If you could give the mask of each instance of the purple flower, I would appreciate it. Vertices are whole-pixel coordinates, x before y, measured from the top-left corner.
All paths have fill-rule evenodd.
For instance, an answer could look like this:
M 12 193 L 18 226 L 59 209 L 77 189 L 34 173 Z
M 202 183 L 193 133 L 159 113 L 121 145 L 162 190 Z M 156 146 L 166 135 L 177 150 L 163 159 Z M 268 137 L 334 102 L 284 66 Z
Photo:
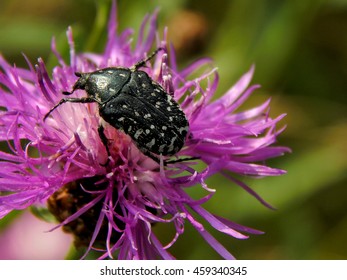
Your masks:
M 68 29 L 67 36 L 70 47 L 70 62 L 66 63 L 56 49 L 55 40 L 52 41 L 52 50 L 60 62 L 49 75 L 42 59 L 34 66 L 28 61 L 28 70 L 10 65 L 0 56 L 0 98 L 0 138 L 7 146 L 0 154 L 0 218 L 15 209 L 24 209 L 30 206 L 47 202 L 48 208 L 59 222 L 58 226 L 73 234 L 76 246 L 86 247 L 86 255 L 92 250 L 101 251 L 100 258 L 137 259 L 173 259 L 168 250 L 184 231 L 185 222 L 189 222 L 214 249 L 226 260 L 234 257 L 205 229 L 201 221 L 205 220 L 216 230 L 240 239 L 248 238 L 247 234 L 259 234 L 260 232 L 240 225 L 208 212 L 202 205 L 212 198 L 215 191 L 207 186 L 206 179 L 217 173 L 221 173 L 230 181 L 240 186 L 263 203 L 268 206 L 256 193 L 234 176 L 238 174 L 250 176 L 277 176 L 286 172 L 264 165 L 264 160 L 279 156 L 290 150 L 285 147 L 272 146 L 284 128 L 276 131 L 276 125 L 285 115 L 273 119 L 268 115 L 270 99 L 254 109 L 235 112 L 259 85 L 249 86 L 254 70 L 254 66 L 229 90 L 220 99 L 212 100 L 218 85 L 218 74 L 209 59 L 200 59 L 182 71 L 177 68 L 174 51 L 167 53 L 166 30 L 161 41 L 156 30 L 156 13 L 144 19 L 133 51 L 131 47 L 132 30 L 128 29 L 117 35 L 116 7 L 113 3 L 108 29 L 108 40 L 103 54 L 87 53 L 75 54 L 72 30 Z M 66 103 L 59 107 L 44 122 L 43 117 L 62 97 L 62 92 L 71 90 L 76 80 L 75 72 L 88 72 L 107 67 L 131 67 L 159 47 L 164 48 L 143 69 L 154 80 L 161 84 L 180 104 L 189 121 L 190 130 L 183 149 L 172 158 L 195 157 L 199 160 L 178 162 L 164 166 L 162 156 L 159 164 L 143 154 L 134 144 L 129 136 L 105 123 L 105 133 L 109 141 L 110 156 L 108 165 L 104 167 L 108 155 L 98 133 L 100 118 L 97 104 Z M 152 229 L 157 223 L 170 223 L 175 227 L 176 233 L 168 244 L 164 244 L 157 238 Z M 184 190 L 197 185 L 206 190 L 206 196 L 196 200 L 190 197 Z M 87 95 L 83 90 L 76 90 L 72 96 L 80 98 Z M 194 72 L 202 69 L 205 73 L 193 80 Z

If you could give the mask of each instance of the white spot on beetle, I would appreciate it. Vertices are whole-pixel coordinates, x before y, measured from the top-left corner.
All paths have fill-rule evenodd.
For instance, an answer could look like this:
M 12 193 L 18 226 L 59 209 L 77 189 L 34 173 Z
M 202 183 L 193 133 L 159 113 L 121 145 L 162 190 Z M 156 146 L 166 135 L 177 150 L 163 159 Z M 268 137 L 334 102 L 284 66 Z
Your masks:
M 167 100 L 170 105 L 172 105 L 172 96 L 171 95 L 167 95 Z
M 158 148 L 159 153 L 163 153 L 164 149 L 166 146 L 164 143 L 163 145 L 159 146 L 159 150 Z
M 128 107 L 128 106 L 124 104 L 123 106 L 122 104 L 122 108 L 127 109 Z
M 155 139 L 153 138 L 150 142 L 146 144 L 146 147 L 151 148 L 152 148 L 155 143 Z
M 149 134 L 151 132 L 149 131 L 151 130 L 147 129 L 145 130 L 146 134 Z
M 183 130 L 184 131 L 188 132 L 188 126 L 184 126 L 186 127 L 181 127 L 179 130 L 179 131 L 182 135 Z
M 139 139 L 137 138 L 143 133 L 143 129 L 139 129 L 135 132 L 134 137 L 135 139 Z
M 144 117 L 145 119 L 150 118 L 151 118 L 151 114 L 147 113 L 149 114 L 145 114 Z
M 119 123 L 120 122 L 123 122 L 125 118 L 123 117 L 122 117 L 118 118 Z M 112 117 L 111 118 L 112 120 Z
M 176 136 L 172 138 L 171 141 L 170 146 L 169 144 L 168 152 L 170 152 L 174 150 L 174 142 L 176 141 L 177 137 Z
M 163 131 L 164 130 L 167 130 L 167 126 L 162 126 Z
M 122 73 L 120 73 L 119 76 L 124 77 L 126 77 L 126 74 Z
M 95 80 L 96 88 L 100 89 L 104 89 L 108 86 L 109 82 L 109 79 L 107 78 L 101 77 L 101 76 L 99 77 Z
M 153 125 L 151 125 L 150 128 L 153 129 L 156 127 Z

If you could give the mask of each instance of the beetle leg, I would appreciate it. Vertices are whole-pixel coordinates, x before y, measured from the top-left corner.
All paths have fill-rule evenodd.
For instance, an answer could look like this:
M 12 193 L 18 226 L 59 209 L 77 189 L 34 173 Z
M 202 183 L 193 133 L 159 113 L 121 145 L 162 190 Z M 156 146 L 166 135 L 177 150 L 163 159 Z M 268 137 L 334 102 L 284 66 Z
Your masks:
M 144 148 L 140 148 L 138 147 L 142 153 L 146 156 L 150 158 L 156 162 L 160 164 L 160 162 L 159 158 L 156 157 L 150 152 L 146 149 Z
M 101 140 L 106 149 L 107 153 L 107 159 L 106 163 L 100 165 L 105 166 L 107 166 L 110 160 L 109 157 L 110 157 L 110 153 L 108 145 L 108 141 L 109 141 L 104 132 L 104 128 L 101 124 L 98 128 L 98 133 Z
M 164 165 L 177 163 L 180 162 L 190 161 L 193 160 L 200 159 L 200 157 L 189 157 L 185 158 L 179 158 L 175 160 L 169 160 L 164 162 Z
M 193 160 L 200 159 L 200 157 L 188 157 L 186 158 L 181 158 L 169 160 L 164 160 L 164 166 L 167 166 L 168 164 L 172 164 L 180 162 L 190 161 Z M 149 157 L 159 164 L 160 164 L 160 159 L 156 156 L 152 154 L 152 153 L 145 149 L 140 149 L 144 155 L 145 155 Z
M 145 66 L 146 62 L 152 59 L 159 51 L 163 50 L 164 49 L 160 47 L 154 51 L 151 55 L 144 59 L 138 62 L 133 66 L 131 67 L 132 71 L 134 71 L 140 68 L 141 67 Z
M 88 97 L 84 97 L 82 98 L 64 98 L 59 101 L 59 103 L 58 103 L 44 116 L 43 120 L 45 121 L 48 116 L 58 107 L 63 104 L 67 102 L 78 103 L 89 103 L 98 102 L 93 98 Z

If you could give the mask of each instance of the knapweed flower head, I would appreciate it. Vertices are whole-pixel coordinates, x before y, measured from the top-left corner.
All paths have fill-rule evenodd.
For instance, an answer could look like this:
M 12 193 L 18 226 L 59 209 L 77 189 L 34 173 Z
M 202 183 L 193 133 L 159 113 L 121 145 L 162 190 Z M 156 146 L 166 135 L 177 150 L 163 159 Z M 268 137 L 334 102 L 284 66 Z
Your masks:
M 239 185 L 266 205 L 260 197 L 236 177 L 240 174 L 252 176 L 279 176 L 285 171 L 264 165 L 265 160 L 279 156 L 288 151 L 286 147 L 273 146 L 277 136 L 284 128 L 276 131 L 276 125 L 285 115 L 281 115 L 274 119 L 269 116 L 269 100 L 254 108 L 238 112 L 237 110 L 259 86 L 249 86 L 253 72 L 253 67 L 219 99 L 212 100 L 218 85 L 218 73 L 209 59 L 201 59 L 181 71 L 177 66 L 173 49 L 168 50 L 165 30 L 161 40 L 156 28 L 156 13 L 145 18 L 136 41 L 131 40 L 132 30 L 128 29 L 118 34 L 117 29 L 116 9 L 114 3 L 110 17 L 108 28 L 108 40 L 103 53 L 76 53 L 71 27 L 66 31 L 71 54 L 69 64 L 63 59 L 52 41 L 52 50 L 60 62 L 50 74 L 41 58 L 34 67 L 27 58 L 28 70 L 12 66 L 0 56 L 0 107 L 0 139 L 6 148 L 0 151 L 0 218 L 15 209 L 23 209 L 44 203 L 59 222 L 58 226 L 74 235 L 76 246 L 86 247 L 86 254 L 92 250 L 100 251 L 100 258 L 137 259 L 172 259 L 169 249 L 184 231 L 185 223 L 190 223 L 214 250 L 228 260 L 234 256 L 208 232 L 203 224 L 208 223 L 216 230 L 236 238 L 243 239 L 260 232 L 235 223 L 207 211 L 202 205 L 213 197 L 215 190 L 206 184 L 206 179 L 219 172 L 233 184 Z M 145 72 L 179 103 L 190 124 L 184 147 L 170 159 L 159 154 L 157 162 L 138 149 L 131 137 L 103 120 L 99 114 L 98 104 L 65 103 L 58 107 L 44 120 L 46 113 L 63 98 L 62 92 L 70 92 L 77 79 L 75 72 L 86 73 L 109 67 L 131 67 L 159 48 L 163 49 L 141 69 Z M 171 241 L 164 245 L 155 234 L 153 229 L 158 223 L 171 224 L 176 228 Z M 187 194 L 186 189 L 198 185 L 207 193 L 204 197 L 195 200 Z M 86 96 L 86 91 L 76 89 L 70 97 L 81 98 Z M 104 128 L 109 154 L 98 130 L 101 124 Z M 197 70 L 204 69 L 203 74 L 195 78 L 191 78 Z M 180 158 L 194 158 L 190 160 L 174 161 Z

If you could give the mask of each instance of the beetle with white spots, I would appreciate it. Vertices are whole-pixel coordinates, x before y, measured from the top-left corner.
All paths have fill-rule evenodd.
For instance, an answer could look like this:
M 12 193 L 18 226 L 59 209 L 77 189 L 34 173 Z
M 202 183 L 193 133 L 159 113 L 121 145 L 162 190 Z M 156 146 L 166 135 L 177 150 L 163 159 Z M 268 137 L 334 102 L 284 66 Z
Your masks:
M 62 92 L 68 96 L 78 89 L 86 90 L 87 97 L 77 98 L 64 98 L 47 113 L 44 118 L 45 119 L 58 107 L 64 103 L 68 102 L 79 103 L 91 103 L 96 102 L 99 107 L 99 113 L 102 118 L 113 127 L 123 131 L 131 137 L 137 147 L 146 155 L 159 162 L 158 155 L 169 156 L 174 155 L 182 149 L 189 129 L 189 123 L 184 113 L 177 102 L 165 91 L 161 85 L 152 80 L 146 72 L 139 70 L 142 67 L 161 49 L 159 49 L 146 59 L 139 62 L 130 68 L 114 67 L 110 67 L 87 73 L 75 73 L 79 78 L 74 85 L 72 92 Z M 109 155 L 110 155 L 108 146 L 110 141 L 105 137 L 103 126 L 98 131 Z

